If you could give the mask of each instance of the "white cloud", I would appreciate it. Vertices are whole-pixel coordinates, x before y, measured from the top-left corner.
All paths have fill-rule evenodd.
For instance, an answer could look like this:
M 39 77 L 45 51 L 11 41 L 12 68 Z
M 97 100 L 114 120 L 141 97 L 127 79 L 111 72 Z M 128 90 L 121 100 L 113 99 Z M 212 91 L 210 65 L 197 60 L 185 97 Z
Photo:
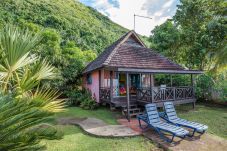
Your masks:
M 152 18 L 152 19 L 153 20 L 136 17 L 136 32 L 143 35 L 149 36 L 151 31 L 156 25 L 160 25 L 161 24 L 173 16 L 176 10 L 176 6 L 178 2 L 178 0 L 91 0 L 87 0 L 86 3 L 90 3 L 90 5 L 105 15 L 106 15 L 113 21 L 121 25 L 126 28 L 131 29 L 133 29 L 134 22 L 133 18 L 134 14 L 146 16 L 148 16 Z M 81 0 L 82 4 L 85 0 Z

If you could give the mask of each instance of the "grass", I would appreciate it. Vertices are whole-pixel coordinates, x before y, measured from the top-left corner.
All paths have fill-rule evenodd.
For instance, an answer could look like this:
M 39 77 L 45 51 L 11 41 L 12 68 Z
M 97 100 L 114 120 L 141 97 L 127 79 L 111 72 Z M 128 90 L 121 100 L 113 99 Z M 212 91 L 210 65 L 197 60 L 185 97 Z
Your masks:
M 64 137 L 60 140 L 48 140 L 41 142 L 46 145 L 48 151 L 84 151 L 88 150 L 99 151 L 138 151 L 157 150 L 157 147 L 153 143 L 146 139 L 142 137 L 124 138 L 100 138 L 92 136 L 86 134 L 79 128 L 75 126 L 67 125 L 56 125 L 57 128 L 64 133 Z M 176 107 L 177 111 L 179 117 L 198 122 L 203 123 L 209 126 L 208 133 L 210 133 L 227 139 L 227 107 L 216 106 L 212 105 L 198 104 L 198 102 L 194 111 L 191 105 L 181 105 Z M 79 118 L 88 117 L 94 117 L 102 120 L 109 124 L 117 124 L 116 117 L 118 117 L 119 113 L 109 111 L 109 109 L 105 108 L 101 108 L 92 111 L 88 110 L 84 110 L 78 107 L 70 107 L 65 112 L 57 114 L 54 118 L 67 117 L 81 117 Z
M 101 138 L 88 135 L 83 132 L 79 127 L 70 125 L 56 125 L 57 129 L 63 132 L 64 133 L 64 137 L 60 140 L 46 140 L 41 143 L 46 145 L 48 151 L 90 151 L 88 150 L 97 151 L 144 151 L 157 150 L 157 148 L 153 143 L 141 136 L 129 138 Z M 69 107 L 66 112 L 60 113 L 55 116 L 55 118 L 66 117 L 81 117 L 79 118 L 87 117 L 93 117 L 104 120 L 106 123 L 113 124 L 117 124 L 116 117 L 120 113 L 115 113 L 110 111 L 106 108 L 100 108 L 96 110 L 92 111 L 88 110 L 84 110 L 78 107 Z
M 97 118 L 102 120 L 109 124 L 117 124 L 117 122 L 116 117 L 119 116 L 119 112 L 112 112 L 108 109 L 109 108 L 101 107 L 96 110 L 85 110 L 79 107 L 69 107 L 65 112 L 59 113 L 55 116 L 55 118 L 66 117 L 79 117 L 77 118 L 92 117 Z
M 179 117 L 184 118 L 188 120 L 194 121 L 205 124 L 209 126 L 208 131 L 208 133 L 210 133 L 224 138 L 227 139 L 227 107 L 220 106 L 209 104 L 208 105 L 202 104 L 197 104 L 195 110 L 192 110 L 192 106 L 190 105 L 182 105 L 177 107 L 177 112 Z

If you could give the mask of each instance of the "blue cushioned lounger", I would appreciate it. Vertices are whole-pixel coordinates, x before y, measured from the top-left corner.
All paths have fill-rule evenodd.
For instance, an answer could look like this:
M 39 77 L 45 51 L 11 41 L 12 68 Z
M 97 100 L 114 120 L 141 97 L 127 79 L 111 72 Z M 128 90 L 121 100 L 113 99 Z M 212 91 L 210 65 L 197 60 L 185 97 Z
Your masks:
M 139 121 L 139 126 L 140 124 L 141 129 L 145 129 L 141 126 L 141 120 L 145 122 L 147 125 L 147 127 L 152 128 L 158 132 L 161 138 L 168 142 L 172 142 L 175 136 L 182 138 L 183 138 L 190 133 L 186 130 L 182 128 L 168 123 L 164 121 L 161 121 L 157 110 L 156 104 L 148 104 L 145 106 L 146 110 L 146 114 L 142 115 L 138 115 L 137 117 Z M 170 139 L 164 136 L 163 132 L 166 132 L 172 134 L 172 138 Z
M 162 114 L 161 117 L 162 117 L 169 122 L 178 126 L 183 126 L 188 128 L 193 129 L 193 133 L 188 136 L 193 136 L 195 132 L 202 133 L 204 133 L 208 128 L 208 126 L 198 123 L 190 121 L 183 119 L 182 119 L 178 117 L 177 116 L 174 106 L 172 102 L 164 102 L 164 108 L 165 112 L 164 117 Z

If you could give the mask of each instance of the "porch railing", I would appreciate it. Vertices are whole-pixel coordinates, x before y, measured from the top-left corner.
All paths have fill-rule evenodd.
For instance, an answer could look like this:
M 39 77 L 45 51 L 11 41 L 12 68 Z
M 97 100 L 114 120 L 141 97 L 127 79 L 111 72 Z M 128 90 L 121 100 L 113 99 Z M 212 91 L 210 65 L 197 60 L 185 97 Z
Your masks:
M 138 88 L 137 91 L 137 101 L 153 102 L 153 103 L 157 102 L 168 101 L 192 99 L 195 98 L 194 91 L 192 86 L 188 86 L 184 87 L 160 87 L 142 88 Z
M 110 101 L 110 99 L 111 95 L 110 97 L 111 91 L 109 87 L 100 87 L 100 94 L 99 92 L 100 101 Z

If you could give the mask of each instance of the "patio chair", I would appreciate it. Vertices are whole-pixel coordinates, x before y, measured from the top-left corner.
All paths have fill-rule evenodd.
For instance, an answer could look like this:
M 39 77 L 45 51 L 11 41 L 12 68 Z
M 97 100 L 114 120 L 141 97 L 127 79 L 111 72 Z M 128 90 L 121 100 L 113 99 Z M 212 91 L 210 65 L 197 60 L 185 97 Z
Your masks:
M 147 124 L 146 128 L 152 128 L 156 131 L 157 131 L 161 138 L 165 141 L 171 143 L 173 140 L 175 136 L 182 138 L 182 139 L 186 137 L 185 136 L 189 134 L 189 131 L 186 130 L 180 127 L 173 125 L 161 120 L 158 113 L 157 109 L 156 104 L 148 104 L 145 106 L 146 110 L 146 114 L 140 115 L 137 116 L 138 122 L 139 120 L 139 125 L 141 129 L 144 129 L 141 124 L 141 120 L 145 122 Z M 164 136 L 164 133 L 168 133 L 172 136 L 170 140 L 169 138 Z
M 192 134 L 187 135 L 191 137 L 194 136 L 195 132 L 197 132 L 201 134 L 203 134 L 208 128 L 208 126 L 195 122 L 190 121 L 183 119 L 179 118 L 176 113 L 174 106 L 172 102 L 164 102 L 164 110 L 165 110 L 164 114 L 161 114 L 159 115 L 170 123 L 175 124 L 177 126 L 181 126 L 186 127 L 193 130 Z

